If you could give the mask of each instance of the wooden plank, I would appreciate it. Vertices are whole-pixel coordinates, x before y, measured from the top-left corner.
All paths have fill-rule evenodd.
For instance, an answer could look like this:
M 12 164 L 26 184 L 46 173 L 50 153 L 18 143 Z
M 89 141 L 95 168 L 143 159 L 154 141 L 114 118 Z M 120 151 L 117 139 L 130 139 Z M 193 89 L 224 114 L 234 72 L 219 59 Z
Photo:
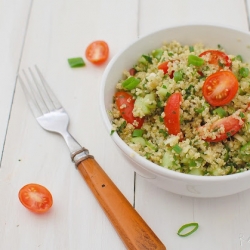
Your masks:
M 70 160 L 68 150 L 61 137 L 45 132 L 36 122 L 28 108 L 19 84 L 17 85 L 11 120 L 9 126 L 9 131 L 5 147 L 5 153 L 0 179 L 1 186 L 0 195 L 1 199 L 7 205 L 1 208 L 0 220 L 5 226 L 0 228 L 0 249 L 44 249 L 48 250 L 61 249 L 126 249 L 82 178 Z M 34 64 L 38 65 L 70 116 L 71 121 L 69 129 L 82 145 L 88 148 L 99 163 L 132 204 L 134 196 L 134 172 L 112 141 L 102 122 L 99 109 L 99 90 L 101 78 L 106 65 L 97 67 L 87 62 L 87 67 L 76 69 L 71 69 L 68 64 L 67 59 L 71 57 L 84 56 L 85 49 L 90 42 L 99 39 L 106 40 L 110 47 L 110 59 L 121 49 L 137 37 L 137 7 L 132 0 L 120 2 L 114 0 L 108 1 L 79 1 L 75 0 L 55 1 L 43 0 L 45 1 L 34 1 L 22 58 L 21 68 L 25 69 Z M 54 205 L 50 212 L 43 216 L 33 215 L 21 206 L 17 198 L 18 189 L 29 182 L 35 182 L 44 185 L 52 192 L 54 199 Z
M 1 69 L 0 80 L 1 85 L 0 98 L 1 102 L 0 109 L 0 115 L 1 119 L 0 128 L 0 160 L 2 157 L 3 150 L 7 129 L 12 103 L 13 95 L 15 87 L 16 79 L 16 73 L 18 70 L 23 43 L 24 36 L 28 17 L 31 4 L 31 1 L 19 1 L 15 0 L 11 1 L 6 1 L 0 0 L 0 35 L 1 39 L 0 54 L 1 61 L 0 62 L 0 71 Z
M 248 225 L 250 204 L 249 199 L 250 191 L 227 197 L 212 199 L 200 199 L 185 197 L 167 192 L 154 186 L 145 179 L 137 175 L 136 180 L 136 199 L 135 204 L 138 211 L 146 220 L 168 249 L 191 249 L 195 250 L 224 249 L 232 250 L 239 249 L 248 249 L 250 232 Z M 192 23 L 213 24 L 232 27 L 247 31 L 248 29 L 248 20 L 244 1 L 235 1 L 231 0 L 219 1 L 178 1 L 174 0 L 166 1 L 157 0 L 155 1 L 140 1 L 140 7 L 139 36 L 143 36 L 151 32 L 165 27 Z M 193 235 L 186 238 L 182 238 L 177 235 L 178 229 L 184 224 L 195 221 L 199 223 L 200 227 Z

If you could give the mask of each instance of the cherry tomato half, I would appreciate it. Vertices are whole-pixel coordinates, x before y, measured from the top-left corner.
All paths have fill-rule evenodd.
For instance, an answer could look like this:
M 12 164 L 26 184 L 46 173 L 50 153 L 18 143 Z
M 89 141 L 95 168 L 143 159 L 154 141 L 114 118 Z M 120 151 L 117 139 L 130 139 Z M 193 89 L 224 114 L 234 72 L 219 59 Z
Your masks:
M 219 142 L 226 139 L 227 138 L 234 135 L 235 134 L 241 129 L 244 123 L 243 120 L 237 119 L 232 116 L 228 116 L 220 119 L 213 123 L 209 129 L 210 131 L 214 131 L 218 130 L 221 126 L 224 126 L 224 132 L 217 135 L 215 139 L 209 138 L 210 137 L 203 138 L 203 135 L 202 128 L 207 125 L 206 124 L 200 128 L 199 129 L 201 137 L 206 141 L 211 142 Z
M 174 72 L 175 71 L 172 71 L 168 73 L 169 65 L 168 67 L 169 62 L 173 62 L 171 61 L 168 61 L 164 62 L 159 65 L 158 64 L 158 69 L 159 69 L 163 70 L 164 74 L 168 74 L 171 79 L 173 78 Z
M 176 135 L 181 132 L 180 127 L 180 105 L 182 100 L 182 96 L 181 93 L 176 92 L 178 93 L 173 93 L 168 99 L 166 105 L 164 109 L 165 116 L 164 119 L 164 123 L 168 130 L 168 133 L 171 134 Z
M 228 104 L 235 96 L 238 90 L 238 81 L 234 74 L 230 71 L 219 71 L 207 77 L 202 88 L 202 91 L 203 95 L 207 102 L 213 106 L 222 106 Z
M 199 57 L 201 57 L 210 54 L 210 60 L 207 62 L 210 64 L 219 65 L 220 68 L 223 68 L 223 66 L 226 66 L 230 68 L 232 66 L 232 62 L 230 58 L 224 52 L 216 50 L 207 50 L 200 54 Z
M 19 193 L 19 197 L 21 204 L 31 211 L 37 213 L 43 213 L 48 211 L 52 205 L 53 201 L 51 193 L 44 186 L 37 184 L 32 183 L 24 186 L 20 189 Z
M 87 60 L 94 64 L 101 64 L 105 62 L 108 58 L 109 54 L 109 49 L 108 44 L 104 41 L 94 41 L 87 47 L 85 53 Z
M 141 128 L 142 124 L 143 126 L 144 119 L 139 117 L 134 117 L 134 116 L 132 112 L 134 108 L 134 104 L 135 100 L 134 100 L 132 95 L 124 91 L 120 91 L 115 94 L 115 100 L 117 107 L 120 112 L 122 117 L 129 123 L 133 125 L 137 128 Z

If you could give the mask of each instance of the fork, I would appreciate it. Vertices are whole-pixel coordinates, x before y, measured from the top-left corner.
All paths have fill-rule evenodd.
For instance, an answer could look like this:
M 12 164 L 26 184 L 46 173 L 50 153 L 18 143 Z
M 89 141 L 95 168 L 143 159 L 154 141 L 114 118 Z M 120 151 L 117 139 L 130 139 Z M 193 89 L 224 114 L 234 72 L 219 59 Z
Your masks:
M 82 147 L 72 136 L 68 131 L 69 117 L 64 109 L 53 93 L 42 74 L 35 64 L 35 72 L 29 68 L 28 70 L 30 75 L 29 78 L 25 71 L 23 71 L 25 82 L 19 74 L 18 76 L 19 80 L 28 103 L 31 110 L 41 127 L 48 131 L 58 133 L 63 136 L 69 149 L 71 158 L 77 168 L 93 193 L 119 235 L 126 247 L 131 250 L 140 250 L 144 249 L 151 250 L 162 250 L 166 249 L 164 245 L 133 207 L 96 161 L 86 148 Z

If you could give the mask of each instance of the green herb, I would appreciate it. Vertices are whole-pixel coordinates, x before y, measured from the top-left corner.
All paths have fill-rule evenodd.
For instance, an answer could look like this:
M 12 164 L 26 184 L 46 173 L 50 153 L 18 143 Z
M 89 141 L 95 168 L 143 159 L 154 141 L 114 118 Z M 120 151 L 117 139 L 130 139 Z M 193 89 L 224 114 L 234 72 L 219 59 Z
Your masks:
M 132 137 L 142 137 L 144 131 L 141 129 L 135 129 L 132 134 Z
M 158 60 L 160 60 L 162 56 L 164 51 L 161 49 L 157 49 L 152 52 L 152 56 Z
M 188 96 L 192 94 L 193 94 L 194 88 L 194 87 L 195 86 L 191 85 L 186 89 L 185 90 L 187 96 Z
M 164 137 L 167 137 L 168 135 L 169 134 L 165 131 L 167 130 L 161 129 L 160 128 L 159 133 L 163 134 Z
M 180 154 L 182 150 L 182 148 L 177 144 L 173 146 L 172 149 L 178 154 Z
M 237 55 L 234 59 L 235 60 L 239 60 L 237 61 L 243 62 L 243 59 L 241 55 Z
M 242 118 L 246 117 L 245 116 L 243 112 L 240 112 L 239 116 Z
M 111 131 L 110 135 L 114 135 L 113 134 L 115 131 L 116 130 L 111 130 Z
M 213 111 L 213 114 L 216 114 L 222 118 L 227 116 L 227 112 L 221 107 L 217 108 Z
M 192 222 L 194 223 L 189 223 L 184 225 L 181 227 L 180 228 L 177 233 L 179 236 L 184 237 L 188 236 L 195 232 L 198 228 L 199 227 L 198 223 Z M 187 231 L 186 229 L 189 229 L 187 228 L 191 228 L 191 230 Z M 182 231 L 186 231 L 188 232 L 184 232 Z
M 145 60 L 151 64 L 152 64 L 152 58 L 151 57 L 146 55 L 142 55 L 143 58 L 145 58 Z
M 219 44 L 217 45 L 218 49 L 222 50 L 224 48 Z
M 194 47 L 193 46 L 189 46 L 189 50 L 190 52 L 194 52 Z
M 223 68 L 225 66 L 224 62 L 223 64 L 221 60 L 218 60 L 218 63 L 219 67 Z
M 200 107 L 202 108 L 196 108 L 193 110 L 197 113 L 201 113 L 205 110 L 205 106 Z
M 140 82 L 140 80 L 134 77 L 130 77 L 126 79 L 122 84 L 122 86 L 124 89 L 131 90 L 137 87 L 137 86 Z
M 159 121 L 162 122 L 163 122 L 163 119 L 160 115 L 159 117 Z
M 69 57 L 68 62 L 70 66 L 70 67 L 74 68 L 77 67 L 82 67 L 86 65 L 83 59 L 84 58 L 78 57 L 76 58 L 70 58 Z
M 166 98 L 169 98 L 171 95 L 168 91 L 166 94 Z
M 183 73 L 180 69 L 179 71 L 174 72 L 174 80 L 177 82 L 182 80 L 183 78 Z
M 161 108 L 163 106 L 163 102 L 159 100 L 158 99 L 156 104 L 158 108 Z
M 202 66 L 204 64 L 204 60 L 201 58 L 197 56 L 193 55 L 189 55 L 188 58 L 188 65 L 192 65 L 191 64 L 195 66 Z
M 249 74 L 249 69 L 244 67 L 243 67 L 239 69 L 239 75 L 244 78 L 248 76 Z
M 170 53 L 169 51 L 168 56 L 172 57 L 174 55 L 171 51 Z
M 125 128 L 127 124 L 125 120 L 119 127 L 118 126 L 117 132 L 121 133 L 124 128 Z

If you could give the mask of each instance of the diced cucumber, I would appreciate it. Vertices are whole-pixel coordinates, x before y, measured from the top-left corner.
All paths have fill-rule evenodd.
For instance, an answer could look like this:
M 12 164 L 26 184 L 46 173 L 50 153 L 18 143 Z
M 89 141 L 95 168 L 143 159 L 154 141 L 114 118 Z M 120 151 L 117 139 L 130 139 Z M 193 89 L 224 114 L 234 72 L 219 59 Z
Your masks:
M 142 137 L 135 137 L 131 139 L 131 143 L 132 142 L 136 144 L 139 144 L 144 147 L 146 146 L 146 142 L 144 138 Z
M 169 95 L 168 89 L 166 88 L 161 87 L 161 88 L 158 89 L 157 94 L 159 95 L 160 99 L 165 100 L 166 100 Z
M 160 164 L 164 167 L 169 168 L 173 167 L 174 159 L 172 153 L 168 151 L 166 151 L 163 156 L 162 160 L 162 164 Z
M 247 161 L 249 161 L 250 159 L 250 142 L 247 143 L 240 148 L 240 153 L 242 160 Z
M 144 98 L 143 98 L 139 96 L 138 96 L 135 101 L 134 106 L 134 110 L 141 110 L 144 114 L 145 115 L 151 114 L 150 113 L 150 108 L 146 105 L 145 104 Z
M 147 146 L 153 150 L 156 151 L 158 150 L 157 146 L 152 143 L 151 142 L 146 140 L 145 143 L 146 141 L 146 146 Z
M 202 169 L 198 168 L 192 168 L 189 173 L 189 174 L 196 175 L 204 175 L 204 173 Z
M 134 110 L 140 110 L 146 115 L 150 114 L 156 107 L 156 102 L 155 100 L 156 98 L 154 93 L 150 93 L 152 94 L 148 94 L 143 97 L 138 96 L 135 101 L 134 106 Z
M 150 93 L 150 94 L 145 95 L 144 99 L 143 97 L 146 106 L 150 109 L 151 109 L 151 110 L 156 108 L 156 98 L 154 93 Z

